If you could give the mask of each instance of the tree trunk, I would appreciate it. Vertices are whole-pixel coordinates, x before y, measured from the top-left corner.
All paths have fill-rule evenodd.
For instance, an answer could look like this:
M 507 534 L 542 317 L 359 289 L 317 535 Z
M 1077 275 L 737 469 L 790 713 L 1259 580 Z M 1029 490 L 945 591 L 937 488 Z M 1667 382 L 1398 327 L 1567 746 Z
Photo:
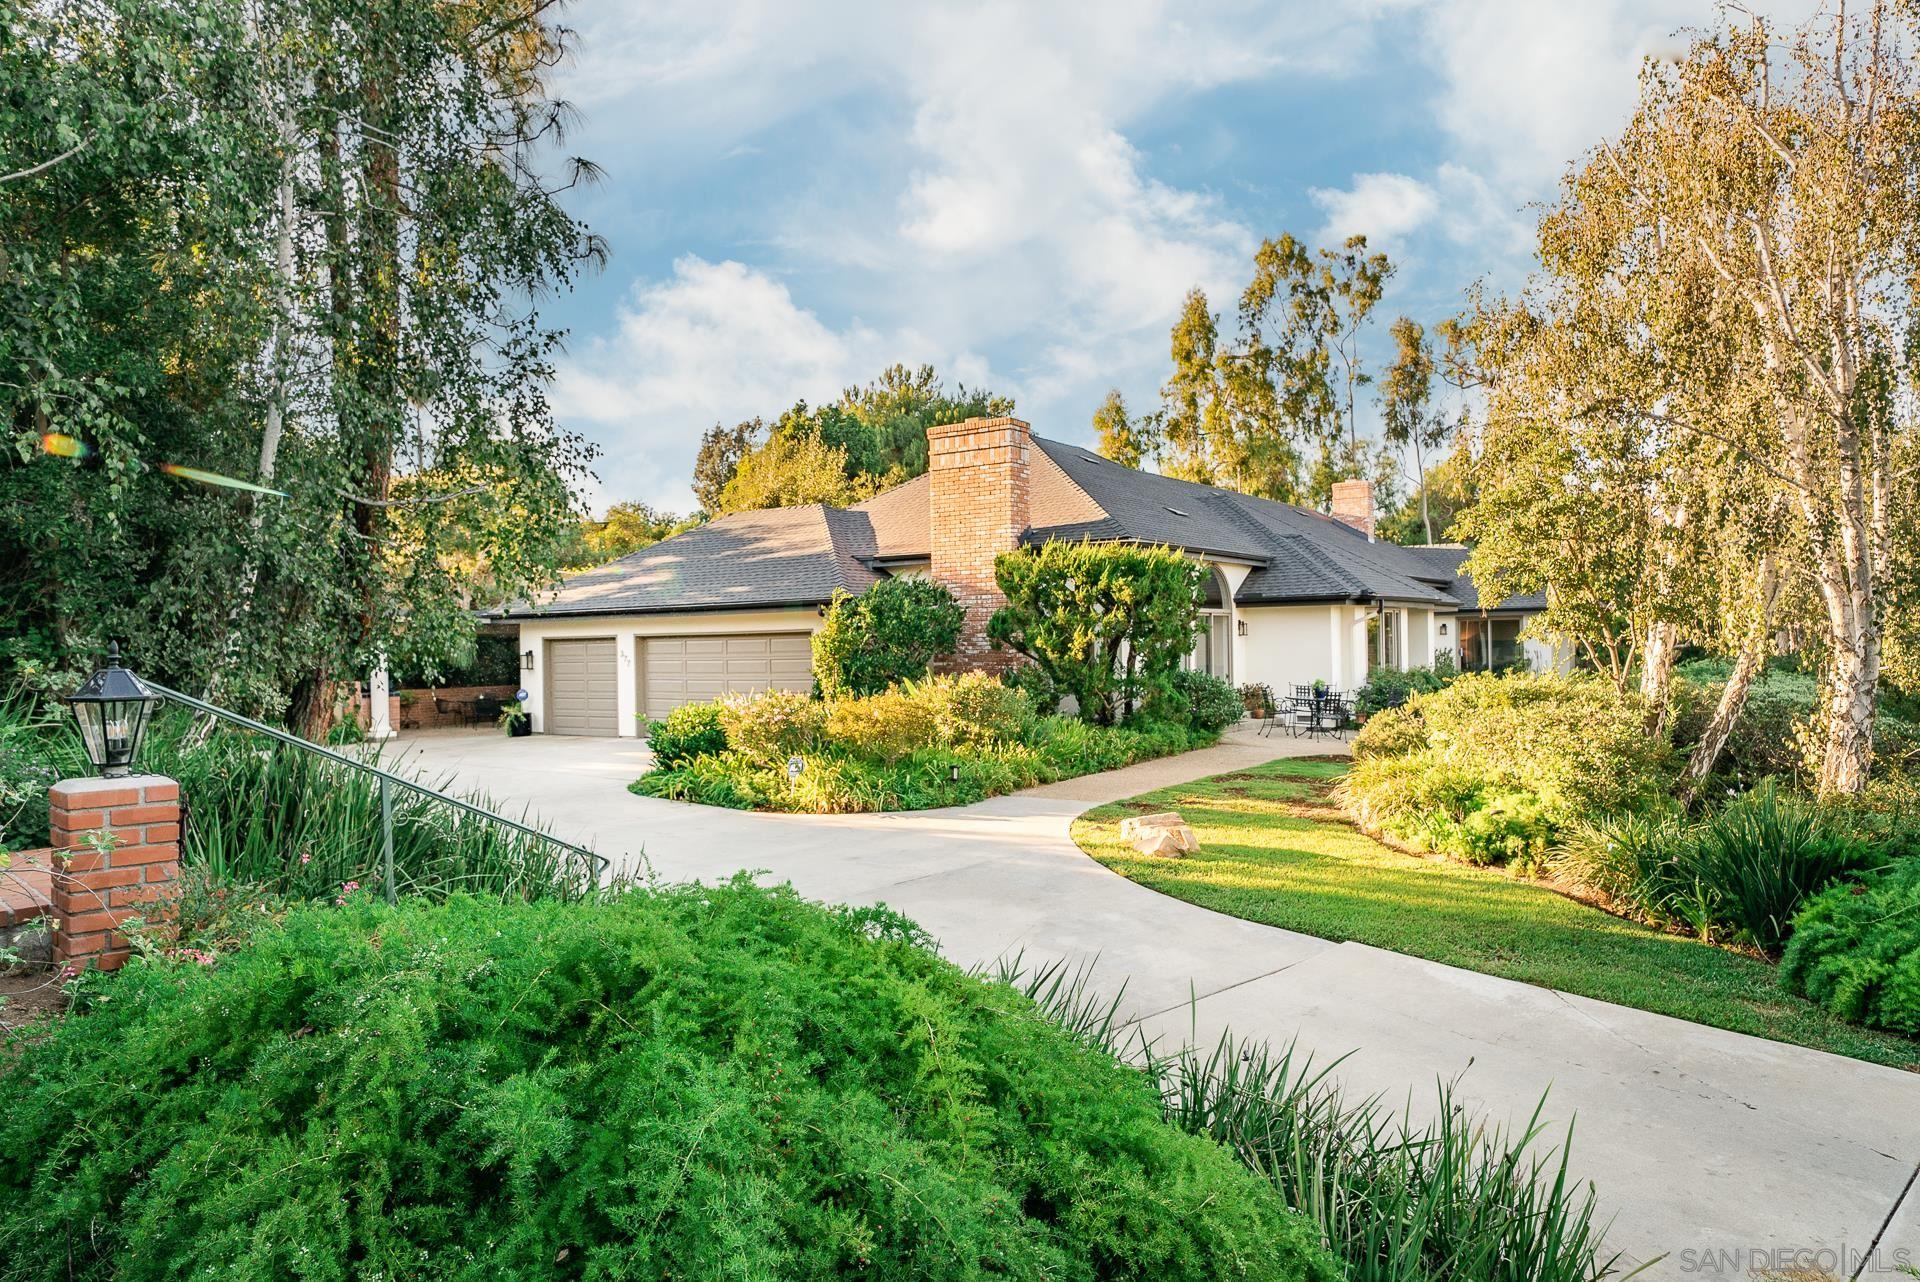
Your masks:
M 1435 542 L 1433 527 L 1430 513 L 1426 471 L 1424 465 L 1424 453 L 1419 436 L 1420 427 L 1417 422 L 1414 437 L 1414 444 L 1420 491 L 1421 511 L 1426 543 L 1430 545 Z
M 1745 707 L 1753 682 L 1764 665 L 1772 636 L 1772 616 L 1779 592 L 1779 580 L 1774 553 L 1764 553 L 1756 572 L 1758 615 L 1743 639 L 1735 665 L 1708 724 L 1691 755 L 1684 774 L 1683 800 L 1690 806 L 1700 786 L 1713 771 Z
M 1817 788 L 1821 796 L 1863 792 L 1868 782 L 1873 752 L 1873 720 L 1881 663 L 1879 628 L 1869 619 L 1850 619 L 1842 642 L 1840 625 L 1836 625 L 1824 714 L 1822 759 Z
M 1649 733 L 1657 734 L 1664 729 L 1671 706 L 1671 682 L 1679 640 L 1677 624 L 1663 620 L 1653 624 L 1649 630 L 1643 654 L 1640 685 L 1640 694 L 1647 705 L 1646 726 Z
M 1690 805 L 1696 796 L 1699 787 L 1712 772 L 1745 706 L 1752 684 L 1764 661 L 1764 647 L 1750 638 L 1737 657 L 1734 669 L 1723 689 L 1713 715 L 1689 759 L 1682 778 L 1687 781 L 1681 799 Z

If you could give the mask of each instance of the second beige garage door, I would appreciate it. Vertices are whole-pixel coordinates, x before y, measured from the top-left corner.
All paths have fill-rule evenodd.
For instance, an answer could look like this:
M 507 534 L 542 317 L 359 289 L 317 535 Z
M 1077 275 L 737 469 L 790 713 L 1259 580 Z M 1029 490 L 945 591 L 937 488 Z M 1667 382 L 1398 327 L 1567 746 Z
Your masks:
M 643 710 L 648 718 L 660 718 L 682 704 L 713 699 L 725 694 L 772 688 L 802 692 L 812 689 L 810 633 L 697 637 L 659 637 L 643 639 Z
M 617 667 L 615 641 L 610 639 L 548 641 L 548 705 L 544 729 L 549 733 L 573 735 L 613 736 L 618 733 Z

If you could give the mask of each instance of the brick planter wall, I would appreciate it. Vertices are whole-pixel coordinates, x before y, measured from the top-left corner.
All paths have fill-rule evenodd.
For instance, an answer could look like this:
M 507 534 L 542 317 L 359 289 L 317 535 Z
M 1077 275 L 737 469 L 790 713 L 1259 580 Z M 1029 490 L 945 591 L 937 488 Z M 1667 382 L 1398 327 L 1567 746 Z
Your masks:
M 162 915 L 177 892 L 180 827 L 179 784 L 155 774 L 65 781 L 49 789 L 50 823 L 54 851 L 50 895 L 55 929 L 54 960 L 61 964 L 115 969 L 124 962 L 131 949 L 117 928 L 130 917 Z
M 397 691 L 389 698 L 389 724 L 396 730 L 403 729 L 403 717 L 407 730 L 465 726 L 464 714 L 455 712 L 440 713 L 436 705 L 436 698 L 470 700 L 479 695 L 490 695 L 504 702 L 512 700 L 520 687 L 516 685 L 484 685 L 478 686 L 444 687 L 436 689 Z M 412 697 L 412 703 L 403 710 L 399 697 L 402 692 Z
M 479 695 L 490 695 L 504 702 L 511 701 L 521 687 L 511 684 L 493 684 L 420 689 L 394 690 L 389 697 L 389 725 L 394 731 L 459 727 L 467 724 L 462 714 L 453 712 L 441 713 L 436 706 L 436 698 L 470 700 Z M 345 702 L 345 715 L 365 731 L 370 727 L 370 711 L 359 687 L 355 686 Z M 400 699 L 402 693 L 411 697 L 411 703 L 403 709 Z

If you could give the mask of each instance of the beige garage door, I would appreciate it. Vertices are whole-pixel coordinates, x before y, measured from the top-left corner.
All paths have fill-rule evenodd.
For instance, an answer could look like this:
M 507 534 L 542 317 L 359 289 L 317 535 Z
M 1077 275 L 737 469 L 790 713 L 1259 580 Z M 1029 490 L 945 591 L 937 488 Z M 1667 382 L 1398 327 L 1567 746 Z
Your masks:
M 644 640 L 643 696 L 644 710 L 649 719 L 662 717 L 681 704 L 712 699 L 724 694 L 774 688 L 804 692 L 812 688 L 810 637 L 807 633 L 698 637 L 658 637 Z
M 611 736 L 618 734 L 617 664 L 615 642 L 611 639 L 552 641 L 548 643 L 548 702 L 545 728 L 548 733 L 576 735 Z

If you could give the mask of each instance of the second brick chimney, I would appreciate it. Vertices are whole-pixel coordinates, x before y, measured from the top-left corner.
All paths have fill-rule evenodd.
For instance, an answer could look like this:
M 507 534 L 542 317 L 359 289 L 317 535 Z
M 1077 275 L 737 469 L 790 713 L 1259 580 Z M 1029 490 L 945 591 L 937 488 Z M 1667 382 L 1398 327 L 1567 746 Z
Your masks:
M 966 613 L 957 651 L 948 666 L 958 669 L 1010 667 L 1014 656 L 991 650 L 986 637 L 987 620 L 1005 601 L 994 579 L 994 560 L 999 553 L 1014 549 L 1029 526 L 1029 458 L 1032 447 L 1029 425 L 1016 417 L 976 418 L 928 429 L 931 576 L 951 589 Z
M 1358 529 L 1372 539 L 1375 532 L 1375 517 L 1372 484 L 1367 479 L 1336 481 L 1331 489 L 1331 513 L 1334 519 Z

